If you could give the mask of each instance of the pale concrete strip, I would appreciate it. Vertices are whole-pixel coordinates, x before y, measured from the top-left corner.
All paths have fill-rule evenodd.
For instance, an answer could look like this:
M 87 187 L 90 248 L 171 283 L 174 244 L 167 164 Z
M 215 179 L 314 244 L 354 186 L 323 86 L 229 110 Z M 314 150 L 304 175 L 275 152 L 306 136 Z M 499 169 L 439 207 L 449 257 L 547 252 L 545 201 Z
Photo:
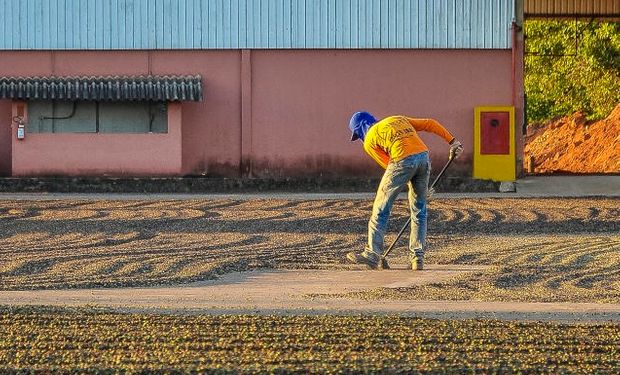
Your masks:
M 580 321 L 585 322 L 620 322 L 620 304 L 572 303 L 527 303 L 505 302 L 387 300 L 370 301 L 348 298 L 322 298 L 320 294 L 339 294 L 383 287 L 391 288 L 408 287 L 444 280 L 484 269 L 478 266 L 431 265 L 427 271 L 416 272 L 400 269 L 385 271 L 349 270 L 283 270 L 257 271 L 228 274 L 217 280 L 171 287 L 100 289 L 16 291 L 0 291 L 0 305 L 90 306 L 118 309 L 123 311 L 144 312 L 219 314 L 240 314 L 247 313 L 270 314 L 395 314 L 441 318 L 489 318 L 515 320 Z
M 165 193 L 158 194 L 138 193 L 25 193 L 0 193 L 0 200 L 14 200 L 33 201 L 56 200 L 85 200 L 89 201 L 110 200 L 126 201 L 141 200 L 153 201 L 172 200 L 240 200 L 244 201 L 260 199 L 305 200 L 370 200 L 374 199 L 375 193 L 274 193 L 255 193 L 233 194 L 187 194 Z
M 135 193 L 22 193 L 0 193 L 0 200 L 11 201 L 36 201 L 59 200 L 110 201 L 136 201 L 203 200 L 235 200 L 246 201 L 262 199 L 272 199 L 296 201 L 315 200 L 360 200 L 373 201 L 375 196 L 375 192 L 361 193 L 274 193 L 221 194 L 185 194 L 167 193 L 157 194 Z M 432 199 L 470 199 L 493 198 L 521 198 L 526 197 L 515 193 L 436 193 Z M 401 193 L 398 199 L 407 199 L 407 194 Z M 529 198 L 534 196 L 528 194 Z
M 220 279 L 170 287 L 47 290 L 17 291 L 0 291 L 0 304 L 13 304 L 20 303 L 52 305 L 57 304 L 133 305 L 140 306 L 201 307 L 210 308 L 214 306 L 238 307 L 277 304 L 284 306 L 294 302 L 305 302 L 308 294 L 339 294 L 359 291 L 382 287 L 409 287 L 447 279 L 486 269 L 486 266 L 433 265 L 428 271 L 414 273 L 410 270 L 396 269 L 385 271 L 373 271 L 364 269 L 344 270 L 262 270 L 224 274 Z
M 620 197 L 620 175 L 580 176 L 572 176 L 529 176 L 523 179 L 518 180 L 516 184 L 517 191 L 516 195 L 527 197 L 556 196 L 560 197 L 584 197 L 593 196 Z
M 511 198 L 587 197 L 620 197 L 620 175 L 602 175 L 598 176 L 529 176 L 516 182 L 516 192 L 512 193 L 436 193 L 433 199 Z M 220 199 L 243 200 L 267 199 L 304 200 L 372 200 L 375 196 L 374 192 L 360 193 L 301 193 L 268 192 L 264 193 L 214 194 L 187 194 L 165 193 L 157 194 L 135 193 L 94 193 L 90 194 L 80 193 L 0 193 L 0 200 L 195 200 L 211 200 Z M 402 194 L 399 199 L 406 199 L 406 195 Z
M 79 200 L 86 201 L 146 201 L 220 200 L 235 200 L 246 201 L 262 199 L 272 199 L 296 201 L 315 200 L 360 200 L 373 201 L 375 197 L 375 192 L 361 193 L 277 193 L 219 194 L 186 194 L 166 193 L 158 194 L 136 193 L 14 193 L 0 193 L 0 200 L 11 201 Z M 526 198 L 537 197 L 533 195 L 526 196 L 515 193 L 436 193 L 432 199 L 471 199 L 494 198 Z M 398 199 L 407 200 L 407 194 L 401 193 Z

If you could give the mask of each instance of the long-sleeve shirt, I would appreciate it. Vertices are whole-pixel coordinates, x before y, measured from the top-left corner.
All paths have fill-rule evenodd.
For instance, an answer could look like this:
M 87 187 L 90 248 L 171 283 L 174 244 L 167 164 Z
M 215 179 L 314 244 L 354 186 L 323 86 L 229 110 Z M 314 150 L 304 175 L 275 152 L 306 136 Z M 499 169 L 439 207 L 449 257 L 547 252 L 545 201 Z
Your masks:
M 417 132 L 424 131 L 433 133 L 441 137 L 447 142 L 451 142 L 454 138 L 451 133 L 435 120 L 431 119 L 417 119 L 404 116 L 390 116 L 378 122 L 369 128 L 364 141 L 364 150 L 380 165 L 385 169 L 391 160 L 396 161 L 403 159 L 408 156 L 429 150 L 428 148 L 420 138 Z

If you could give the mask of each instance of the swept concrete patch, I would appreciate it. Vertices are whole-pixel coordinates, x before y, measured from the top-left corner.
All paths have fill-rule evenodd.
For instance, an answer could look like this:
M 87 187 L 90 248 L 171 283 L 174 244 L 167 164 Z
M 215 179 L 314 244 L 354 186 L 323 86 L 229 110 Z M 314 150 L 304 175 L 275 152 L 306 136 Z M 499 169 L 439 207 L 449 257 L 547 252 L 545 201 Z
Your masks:
M 404 266 L 387 271 L 372 271 L 363 269 L 341 270 L 263 270 L 227 274 L 216 280 L 170 287 L 91 289 L 14 291 L 0 291 L 0 305 L 29 305 L 105 307 L 131 312 L 143 312 L 229 314 L 249 313 L 266 314 L 347 314 L 351 313 L 394 314 L 440 318 L 487 318 L 515 320 L 585 321 L 596 322 L 605 321 L 620 322 L 620 304 L 572 303 L 536 303 L 457 301 L 413 301 L 391 300 L 369 301 L 347 298 L 321 298 L 320 294 L 338 294 L 380 288 L 393 288 L 408 287 L 441 281 L 486 269 L 486 266 L 454 265 L 430 265 L 427 270 L 420 272 L 405 271 Z M 315 297 L 308 298 L 309 293 Z
M 0 291 L 0 304 L 78 305 L 141 307 L 196 308 L 253 308 L 257 306 L 290 308 L 308 301 L 308 294 L 339 294 L 385 287 L 389 288 L 408 287 L 446 280 L 461 275 L 477 271 L 484 270 L 487 266 L 475 266 L 435 265 L 422 272 L 413 272 L 402 267 L 383 271 L 361 268 L 342 270 L 260 270 L 225 274 L 216 280 L 207 281 L 175 286 L 135 288 L 83 289 L 9 291 Z

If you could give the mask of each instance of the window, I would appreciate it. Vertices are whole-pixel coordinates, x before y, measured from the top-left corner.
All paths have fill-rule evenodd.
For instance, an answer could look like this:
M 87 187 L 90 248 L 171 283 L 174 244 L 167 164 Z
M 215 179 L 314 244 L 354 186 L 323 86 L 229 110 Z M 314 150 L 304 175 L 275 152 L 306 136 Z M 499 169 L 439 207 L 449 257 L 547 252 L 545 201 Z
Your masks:
M 101 102 L 79 101 L 74 102 L 58 101 L 29 101 L 28 112 L 29 123 L 26 130 L 31 133 L 167 133 L 168 129 L 167 118 L 167 102 Z

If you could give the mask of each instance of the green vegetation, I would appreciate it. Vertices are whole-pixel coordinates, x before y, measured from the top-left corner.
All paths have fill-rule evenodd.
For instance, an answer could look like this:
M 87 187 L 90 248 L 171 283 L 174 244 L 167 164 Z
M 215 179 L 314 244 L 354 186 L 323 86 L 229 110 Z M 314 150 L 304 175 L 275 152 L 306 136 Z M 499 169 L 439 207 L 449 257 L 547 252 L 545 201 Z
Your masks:
M 488 320 L 440 320 L 386 316 L 197 316 L 126 314 L 77 309 L 0 308 L 0 373 L 135 373 L 139 372 L 192 373 L 344 373 L 411 373 L 416 371 L 447 374 L 551 373 L 555 374 L 578 373 L 617 374 L 620 370 L 620 324 L 560 324 L 535 322 L 523 323 Z
M 620 100 L 620 23 L 604 22 L 530 20 L 525 23 L 526 46 L 525 67 L 525 92 L 527 96 L 527 115 L 529 121 L 541 121 L 560 115 L 565 115 L 578 111 L 584 111 L 589 119 L 605 118 Z

